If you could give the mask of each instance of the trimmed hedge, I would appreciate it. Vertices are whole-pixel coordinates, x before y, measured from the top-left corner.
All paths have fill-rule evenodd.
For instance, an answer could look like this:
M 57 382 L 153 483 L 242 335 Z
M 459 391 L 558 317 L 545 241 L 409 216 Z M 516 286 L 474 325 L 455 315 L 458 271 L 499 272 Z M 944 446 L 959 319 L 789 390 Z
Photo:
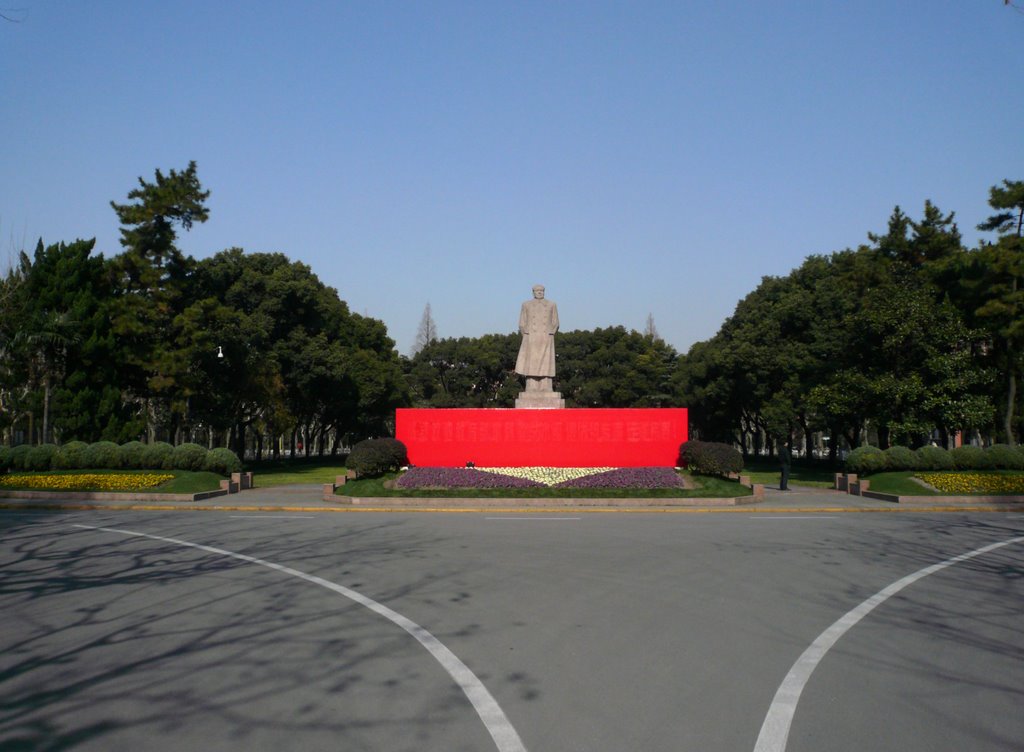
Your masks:
M 407 449 L 401 441 L 392 438 L 366 439 L 354 445 L 346 461 L 346 467 L 354 471 L 358 476 L 367 477 L 379 476 L 389 471 L 398 469 L 408 464 Z
M 987 448 L 968 445 L 957 447 L 949 451 L 937 446 L 925 446 L 913 451 L 905 447 L 895 446 L 883 451 L 871 446 L 858 447 L 848 455 L 845 465 L 846 472 L 868 474 L 885 470 L 897 471 L 906 470 L 958 470 L 962 471 L 991 469 L 1024 470 L 1024 447 L 997 444 Z
M 987 453 L 980 447 L 969 445 L 965 445 L 953 448 L 950 453 L 952 458 L 955 470 L 970 470 L 987 469 L 991 467 Z
M 192 471 L 201 470 L 206 458 L 207 450 L 200 445 L 193 443 L 184 443 L 174 448 L 170 458 L 170 467 L 167 469 L 176 469 Z
M 873 446 L 861 446 L 850 452 L 845 461 L 845 468 L 848 473 L 862 474 L 868 474 L 885 470 L 888 466 L 886 455 L 882 450 Z
M 54 444 L 42 444 L 32 447 L 26 456 L 25 463 L 25 469 L 29 471 L 45 471 L 50 470 L 53 465 L 54 460 L 60 449 Z
M 120 446 L 113 442 L 107 441 L 100 441 L 87 446 L 83 452 L 83 467 L 90 469 L 118 469 L 122 467 L 123 453 Z
M 884 450 L 886 464 L 886 468 L 890 470 L 914 470 L 918 468 L 918 458 L 915 452 L 907 447 L 899 446 L 894 446 Z
M 43 472 L 54 469 L 78 470 L 105 469 L 188 470 L 192 471 L 207 470 L 225 475 L 242 470 L 242 463 L 234 452 L 226 448 L 207 450 L 198 444 L 188 443 L 176 447 L 164 442 L 149 444 L 133 441 L 120 446 L 107 440 L 90 444 L 79 441 L 71 441 L 62 446 L 47 444 L 35 446 L 22 445 L 12 448 L 0 446 L 0 473 L 10 470 Z
M 949 452 L 943 448 L 935 446 L 924 446 L 916 450 L 919 463 L 919 469 L 924 470 L 950 470 L 954 469 L 953 459 Z
M 147 468 L 145 461 L 145 453 L 147 449 L 147 445 L 140 441 L 131 441 L 122 445 L 122 450 L 124 463 L 124 467 L 134 469 L 160 469 L 158 468 Z
M 203 469 L 223 475 L 230 475 L 231 473 L 240 472 L 242 468 L 242 464 L 237 455 L 231 450 L 227 448 L 215 448 L 207 452 L 204 463 Z
M 996 469 L 1017 470 L 1024 469 L 1024 454 L 1019 453 L 1016 448 L 1006 444 L 995 444 L 985 450 L 985 453 L 989 460 L 991 467 Z
M 52 467 L 55 469 L 81 469 L 85 467 L 84 462 L 84 453 L 89 445 L 85 442 L 79 441 L 72 441 L 60 447 L 59 451 L 53 459 Z
M 170 469 L 170 463 L 174 448 L 170 443 L 157 441 L 147 445 L 143 453 L 143 468 L 148 469 Z
M 704 475 L 716 475 L 723 476 L 729 473 L 739 473 L 743 468 L 743 458 L 741 453 L 732 446 L 724 443 L 696 441 L 687 441 L 680 446 L 679 455 L 680 464 L 689 468 L 691 472 Z
M 11 470 L 19 471 L 26 470 L 25 461 L 32 447 L 28 445 L 19 445 L 11 449 L 8 455 L 8 465 Z

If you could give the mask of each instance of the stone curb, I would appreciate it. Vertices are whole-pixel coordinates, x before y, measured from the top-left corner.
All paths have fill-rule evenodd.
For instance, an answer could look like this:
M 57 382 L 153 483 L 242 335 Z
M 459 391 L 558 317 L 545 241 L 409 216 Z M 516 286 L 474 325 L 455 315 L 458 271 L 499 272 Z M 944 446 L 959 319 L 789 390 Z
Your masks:
M 210 506 L 163 504 L 124 504 L 114 505 L 79 503 L 54 503 L 0 502 L 0 510 L 39 511 L 136 511 L 203 512 L 352 513 L 564 513 L 568 511 L 583 514 L 734 514 L 738 513 L 779 515 L 817 513 L 837 514 L 844 513 L 892 513 L 915 514 L 925 513 L 1024 512 L 1024 504 L 976 505 L 862 507 L 858 508 L 820 506 L 784 507 L 742 505 L 653 507 L 610 507 L 604 506 L 582 507 L 464 506 L 454 507 L 432 506 L 379 507 L 356 505 L 319 506 L 237 505 Z
M 3 490 L 3 497 L 11 499 L 42 500 L 103 501 L 125 502 L 139 501 L 194 502 L 230 494 L 228 489 L 223 489 L 187 494 L 172 494 L 105 492 L 67 492 Z
M 598 507 L 640 509 L 647 508 L 747 506 L 764 502 L 762 497 L 751 496 L 735 497 L 689 498 L 561 498 L 556 500 L 549 498 L 518 498 L 514 499 L 497 497 L 484 499 L 465 497 L 354 497 L 328 494 L 325 487 L 323 501 L 356 507 L 374 506 L 380 508 L 393 508 L 397 509 L 436 506 L 456 509 L 465 506 L 488 508 L 495 506 L 510 506 L 524 508 L 545 507 L 567 509 L 586 507 Z
M 1011 496 L 972 496 L 966 501 L 965 497 L 951 496 L 935 496 L 901 495 L 865 490 L 860 495 L 865 497 L 900 504 L 915 504 L 936 505 L 940 506 L 949 504 L 970 505 L 976 504 L 1005 505 L 1024 504 L 1024 496 L 1015 495 Z

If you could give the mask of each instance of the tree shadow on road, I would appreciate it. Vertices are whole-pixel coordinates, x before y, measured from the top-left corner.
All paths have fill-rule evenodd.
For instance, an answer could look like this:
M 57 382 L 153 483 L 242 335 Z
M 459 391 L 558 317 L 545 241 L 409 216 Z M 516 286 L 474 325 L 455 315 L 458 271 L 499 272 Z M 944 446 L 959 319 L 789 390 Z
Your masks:
M 64 517 L 7 521 L 0 540 L 0 606 L 4 613 L 0 642 L 0 747 L 6 750 L 60 750 L 76 748 L 337 749 L 485 749 L 493 744 L 458 687 L 409 635 L 356 603 L 274 571 L 235 559 L 166 542 L 73 528 Z M 439 586 L 438 575 L 417 564 L 437 542 L 412 532 L 394 520 L 347 530 L 338 527 L 300 534 L 283 531 L 242 553 L 277 562 L 358 589 L 382 561 L 409 556 L 410 577 L 388 591 L 367 594 L 384 603 Z M 231 550 L 190 515 L 173 537 Z M 479 625 L 468 623 L 457 629 L 469 638 Z M 145 529 L 145 523 L 114 523 L 111 527 Z

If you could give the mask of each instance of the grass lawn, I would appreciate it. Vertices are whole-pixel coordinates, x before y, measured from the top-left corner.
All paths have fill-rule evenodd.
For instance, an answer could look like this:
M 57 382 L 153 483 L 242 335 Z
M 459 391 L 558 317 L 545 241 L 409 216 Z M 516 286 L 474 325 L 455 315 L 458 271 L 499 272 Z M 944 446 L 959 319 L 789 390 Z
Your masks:
M 937 495 L 936 492 L 913 480 L 917 471 L 894 471 L 874 474 L 865 478 L 870 481 L 870 490 L 888 494 L 930 496 Z
M 713 477 L 695 476 L 689 478 L 698 488 L 692 489 L 573 489 L 560 488 L 475 489 L 409 490 L 386 489 L 383 482 L 399 477 L 397 473 L 391 473 L 381 477 L 349 481 L 337 490 L 338 495 L 362 497 L 382 497 L 391 496 L 400 497 L 433 498 L 441 497 L 454 498 L 715 498 L 750 495 L 751 491 L 735 482 Z
M 342 455 L 333 458 L 329 457 L 291 460 L 266 461 L 257 463 L 249 463 L 246 468 L 254 473 L 254 482 L 257 487 L 266 487 L 301 484 L 319 484 L 334 483 L 336 476 L 345 474 L 345 459 Z
M 21 490 L 82 491 L 107 492 L 112 491 L 140 493 L 165 493 L 188 494 L 220 489 L 221 476 L 215 473 L 203 471 L 198 472 L 174 470 L 163 471 L 141 470 L 56 470 L 38 473 L 15 471 L 5 476 L 0 476 L 0 489 Z M 149 485 L 143 477 L 154 475 L 171 475 L 171 479 L 154 486 Z M 140 476 L 140 483 L 134 486 L 130 480 L 120 479 Z M 40 479 L 53 478 L 53 483 L 40 483 Z M 17 478 L 25 478 L 24 482 L 19 482 Z
M 834 484 L 834 471 L 827 466 L 819 464 L 811 465 L 805 465 L 798 462 L 791 465 L 789 480 L 790 485 L 797 485 L 821 488 L 832 488 Z M 741 473 L 748 475 L 753 483 L 763 484 L 767 486 L 778 486 L 781 474 L 780 467 L 777 461 L 751 460 Z

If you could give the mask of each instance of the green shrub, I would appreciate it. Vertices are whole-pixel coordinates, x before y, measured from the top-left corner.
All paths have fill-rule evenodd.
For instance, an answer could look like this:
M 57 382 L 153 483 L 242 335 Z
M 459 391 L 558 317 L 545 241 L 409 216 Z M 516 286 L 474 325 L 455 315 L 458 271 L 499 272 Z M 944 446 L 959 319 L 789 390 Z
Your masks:
M 919 469 L 924 470 L 950 470 L 954 469 L 953 459 L 950 453 L 944 448 L 928 445 L 915 450 L 919 460 Z
M 981 448 L 973 445 L 965 445 L 953 448 L 950 452 L 955 470 L 971 470 L 986 469 L 990 467 L 989 458 Z
M 346 461 L 346 466 L 360 476 L 367 477 L 379 476 L 386 472 L 397 469 L 408 464 L 407 450 L 404 444 L 396 439 L 390 438 L 363 440 L 354 446 Z
M 1002 469 L 1015 470 L 1024 469 L 1024 455 L 1022 455 L 1012 446 L 1005 444 L 994 444 L 983 451 L 988 459 L 990 466 L 996 469 Z
M 201 470 L 206 460 L 207 451 L 203 446 L 193 443 L 184 443 L 174 448 L 170 459 L 171 463 L 170 469 L 193 471 Z
M 53 462 L 59 451 L 59 447 L 53 444 L 42 444 L 31 448 L 24 461 L 25 469 L 30 471 L 43 472 L 53 469 Z
M 56 469 L 81 469 L 83 466 L 83 458 L 84 452 L 88 445 L 86 442 L 78 441 L 70 441 L 60 447 L 58 452 L 52 462 L 52 467 Z
M 123 458 L 121 448 L 116 443 L 108 441 L 100 441 L 88 445 L 83 451 L 83 469 L 119 469 L 122 465 Z
M 884 450 L 886 465 L 886 469 L 895 471 L 908 470 L 915 470 L 918 466 L 918 458 L 914 451 L 904 446 L 894 446 Z
M 24 444 L 13 447 L 10 451 L 8 457 L 9 466 L 11 470 L 20 471 L 26 470 L 26 459 L 32 448 L 30 445 Z
M 146 444 L 140 441 L 131 441 L 121 445 L 124 468 L 134 469 L 147 469 L 145 466 L 145 458 Z
M 1 474 L 7 471 L 9 467 L 9 462 L 10 448 L 0 445 L 0 474 Z
M 703 475 L 718 475 L 723 476 L 729 473 L 739 473 L 743 467 L 743 459 L 741 453 L 730 445 L 724 443 L 696 441 L 687 441 L 680 446 L 679 459 L 681 464 L 689 468 L 691 472 Z
M 171 444 L 157 441 L 147 445 L 143 451 L 142 462 L 142 469 L 158 470 L 159 469 L 170 469 L 170 459 L 173 453 L 174 448 Z
M 203 469 L 223 475 L 230 475 L 231 473 L 240 472 L 242 468 L 242 464 L 237 455 L 231 450 L 227 448 L 215 448 L 207 452 Z
M 885 470 L 887 466 L 886 456 L 882 450 L 873 446 L 862 446 L 854 449 L 847 455 L 844 466 L 847 473 L 865 475 Z

